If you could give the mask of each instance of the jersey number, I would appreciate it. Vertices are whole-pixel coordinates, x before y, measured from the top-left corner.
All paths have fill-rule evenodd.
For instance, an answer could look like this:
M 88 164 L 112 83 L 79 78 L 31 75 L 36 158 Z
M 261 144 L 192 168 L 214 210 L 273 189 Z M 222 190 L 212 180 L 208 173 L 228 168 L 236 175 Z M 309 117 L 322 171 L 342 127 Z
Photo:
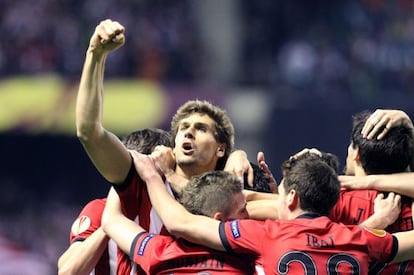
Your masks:
M 305 271 L 304 274 L 312 275 L 317 274 L 317 268 L 314 261 L 312 257 L 306 253 L 297 251 L 293 252 L 290 252 L 282 256 L 278 264 L 277 269 L 280 274 L 287 274 L 289 270 L 289 265 L 294 262 L 299 263 L 302 265 Z M 348 254 L 341 253 L 339 254 L 335 254 L 328 259 L 326 266 L 329 275 L 338 274 L 337 268 L 339 264 L 348 264 L 351 268 L 353 274 L 360 274 L 360 267 L 359 263 L 355 258 Z

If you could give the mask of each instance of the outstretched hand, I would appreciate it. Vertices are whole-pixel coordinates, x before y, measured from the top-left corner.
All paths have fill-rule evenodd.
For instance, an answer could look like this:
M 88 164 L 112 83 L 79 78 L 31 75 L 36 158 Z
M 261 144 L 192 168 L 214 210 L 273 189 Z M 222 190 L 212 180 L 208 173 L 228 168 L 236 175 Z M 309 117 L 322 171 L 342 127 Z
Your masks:
M 413 124 L 409 116 L 405 112 L 401 110 L 381 109 L 377 109 L 367 120 L 361 132 L 364 138 L 371 139 L 378 133 L 377 139 L 380 139 L 384 137 L 392 127 L 400 126 L 402 125 L 407 127 L 413 129 Z M 379 132 L 381 128 L 383 131 Z
M 90 40 L 89 49 L 96 53 L 103 54 L 109 53 L 109 52 L 114 50 L 122 46 L 125 42 L 125 29 L 119 22 L 110 20 L 111 19 L 107 19 L 100 22 L 100 24 L 96 27 L 94 32 Z
M 257 160 L 258 166 L 262 169 L 265 174 L 265 175 L 269 180 L 269 186 L 272 193 L 278 193 L 278 186 L 276 181 L 268 165 L 265 160 L 265 156 L 263 152 L 258 152 L 257 156 Z

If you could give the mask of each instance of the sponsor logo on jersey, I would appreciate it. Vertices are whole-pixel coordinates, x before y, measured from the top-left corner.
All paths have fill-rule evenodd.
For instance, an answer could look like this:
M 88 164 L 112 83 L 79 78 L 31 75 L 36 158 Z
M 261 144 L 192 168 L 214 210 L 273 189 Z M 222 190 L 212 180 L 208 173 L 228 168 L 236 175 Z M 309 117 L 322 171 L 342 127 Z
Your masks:
M 78 235 L 84 232 L 90 227 L 91 223 L 91 221 L 89 217 L 87 216 L 81 216 L 76 219 L 72 225 L 71 230 L 72 234 L 74 235 Z
M 143 255 L 146 247 L 150 239 L 154 237 L 155 234 L 150 234 L 146 236 L 141 242 L 137 252 L 138 255 L 141 256 Z
M 381 237 L 385 237 L 386 235 L 386 231 L 378 229 L 371 229 L 365 228 L 366 230 L 376 236 Z
M 238 224 L 238 220 L 234 220 L 230 222 L 231 231 L 234 239 L 236 239 L 240 237 L 240 232 Z

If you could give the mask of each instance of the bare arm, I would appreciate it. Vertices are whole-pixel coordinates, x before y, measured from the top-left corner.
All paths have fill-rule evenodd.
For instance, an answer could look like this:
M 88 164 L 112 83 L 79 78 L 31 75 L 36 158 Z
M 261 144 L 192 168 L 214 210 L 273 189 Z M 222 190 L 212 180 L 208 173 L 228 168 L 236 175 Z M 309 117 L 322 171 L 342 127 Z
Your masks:
M 91 38 L 89 47 L 87 51 L 79 87 L 76 105 L 76 119 L 77 135 L 93 163 L 102 175 L 109 181 L 113 183 L 122 182 L 126 177 L 130 168 L 131 158 L 128 152 L 116 135 L 104 129 L 102 122 L 103 89 L 104 69 L 106 59 L 110 51 L 113 51 L 124 44 L 124 27 L 117 22 L 109 20 L 104 20 L 96 28 L 94 33 Z
M 379 191 L 388 192 L 393 192 L 401 194 L 409 197 L 414 198 L 414 172 L 406 172 L 402 173 L 391 174 L 381 175 L 370 175 L 362 177 L 348 176 L 340 176 L 338 177 L 342 187 L 349 189 L 374 189 Z
M 120 200 L 118 195 L 112 187 L 107 198 L 107 202 L 102 218 L 102 227 L 104 231 L 109 237 L 115 241 L 122 251 L 129 255 L 130 253 L 130 249 L 134 239 L 137 235 L 145 230 L 133 221 L 125 217 L 122 213 L 120 205 Z
M 395 263 L 406 261 L 409 260 L 414 260 L 414 230 L 410 230 L 412 231 L 407 231 L 403 232 L 393 233 L 393 235 L 397 237 L 399 245 L 398 246 L 398 251 L 396 257 L 391 261 Z
M 277 199 L 278 195 L 279 194 L 271 193 L 260 192 L 249 190 L 244 189 L 243 192 L 246 198 L 247 203 L 248 202 L 256 200 L 273 200 Z
M 260 200 L 248 201 L 246 206 L 249 217 L 250 218 L 258 220 L 273 219 L 278 219 L 278 213 L 276 203 L 277 202 L 273 199 L 264 199 Z
M 103 231 L 102 228 L 98 228 L 95 232 L 91 234 L 88 238 L 83 241 L 74 242 L 74 243 L 70 245 L 68 249 L 62 254 L 58 260 L 58 275 L 71 274 L 90 274 L 98 262 L 108 243 L 109 239 Z
M 408 260 L 414 260 L 414 230 L 410 230 L 412 231 L 400 232 L 392 234 L 397 237 L 397 238 L 399 242 L 399 247 L 397 255 L 394 259 L 393 262 L 400 262 Z M 414 202 L 412 202 L 411 207 L 413 215 L 414 213 Z
M 155 167 L 152 158 L 148 156 L 140 154 L 137 152 L 132 152 L 132 153 L 136 167 L 141 178 L 146 182 L 149 194 L 152 204 L 169 232 L 174 235 L 184 238 L 192 242 L 207 246 L 219 250 L 224 250 L 219 234 L 219 221 L 208 217 L 198 215 L 194 215 L 188 212 L 185 208 L 169 195 L 162 180 Z

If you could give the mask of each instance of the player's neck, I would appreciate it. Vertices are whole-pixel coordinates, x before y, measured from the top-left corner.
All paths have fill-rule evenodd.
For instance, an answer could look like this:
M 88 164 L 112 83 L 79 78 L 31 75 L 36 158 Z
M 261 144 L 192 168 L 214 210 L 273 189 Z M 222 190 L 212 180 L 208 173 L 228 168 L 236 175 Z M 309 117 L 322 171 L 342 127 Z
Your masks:
M 365 171 L 362 167 L 363 166 L 356 166 L 355 171 L 355 176 L 359 177 L 364 176 L 366 176 L 367 175 Z
M 288 218 L 289 220 L 297 218 L 299 216 L 309 213 L 308 211 L 305 211 L 300 208 L 296 208 L 296 209 L 290 212 L 288 216 Z
M 192 176 L 215 170 L 213 169 L 210 167 L 202 166 L 194 164 L 186 165 L 179 165 L 177 164 L 175 172 L 179 175 L 185 178 L 190 179 Z

